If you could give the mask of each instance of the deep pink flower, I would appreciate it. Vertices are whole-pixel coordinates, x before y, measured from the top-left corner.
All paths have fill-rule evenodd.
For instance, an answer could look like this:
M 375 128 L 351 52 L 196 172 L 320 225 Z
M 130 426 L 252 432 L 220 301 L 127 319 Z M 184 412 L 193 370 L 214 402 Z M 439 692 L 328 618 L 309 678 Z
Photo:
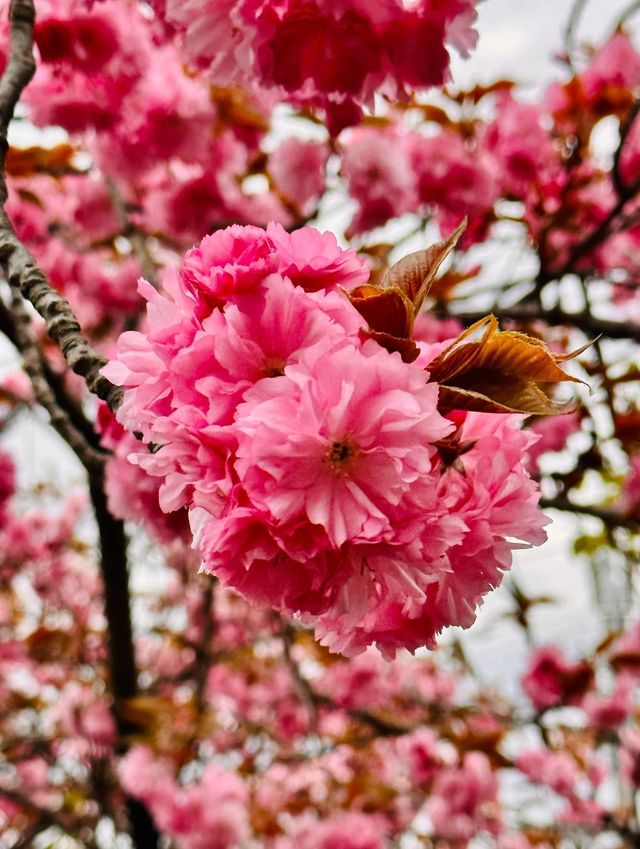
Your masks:
M 426 446 L 447 434 L 450 427 L 436 412 L 437 397 L 420 370 L 410 370 L 395 356 L 386 355 L 377 345 L 366 346 L 362 354 L 351 345 L 320 344 L 306 352 L 297 365 L 286 368 L 285 376 L 247 393 L 245 403 L 239 407 L 236 422 L 239 439 L 236 467 L 249 497 L 258 508 L 270 511 L 275 520 L 287 522 L 305 514 L 310 524 L 323 526 L 332 545 L 339 548 L 344 542 L 380 541 L 391 532 L 387 509 L 399 503 L 404 493 L 430 471 L 434 451 Z
M 575 411 L 564 415 L 545 418 L 535 421 L 530 430 L 540 438 L 528 448 L 528 464 L 533 473 L 539 473 L 538 457 L 548 452 L 557 452 L 565 448 L 568 437 L 580 429 L 581 419 Z
M 406 759 L 409 776 L 412 784 L 423 784 L 431 782 L 441 770 L 450 764 L 451 756 L 456 757 L 452 749 L 449 753 L 431 729 L 421 728 L 411 734 L 399 740 L 400 754 Z
M 341 172 L 346 182 L 349 193 L 358 203 L 359 209 L 349 229 L 352 235 L 383 225 L 390 219 L 408 212 L 417 212 L 419 204 L 416 174 L 411 160 L 408 136 L 393 127 L 373 127 L 361 126 L 350 130 L 341 141 Z M 388 155 L 391 148 L 394 156 Z
M 311 821 L 295 832 L 295 837 L 289 845 L 291 849 L 341 849 L 384 849 L 386 842 L 385 837 L 388 827 L 382 816 L 355 811 L 337 812 L 323 821 Z M 286 842 L 281 849 L 289 849 Z
M 573 664 L 567 661 L 559 649 L 550 646 L 537 649 L 531 656 L 528 671 L 522 679 L 523 689 L 538 710 L 569 704 L 579 704 L 591 685 L 593 678 L 593 671 L 585 660 Z
M 582 706 L 588 718 L 591 727 L 601 730 L 616 729 L 632 716 L 634 705 L 634 682 L 632 676 L 620 675 L 617 680 L 615 688 L 612 693 L 607 696 L 602 696 L 595 693 L 587 693 Z
M 533 782 L 547 786 L 560 795 L 571 797 L 574 793 L 580 774 L 574 759 L 567 752 L 553 752 L 543 748 L 525 750 L 519 754 L 516 760 L 516 767 Z
M 323 290 L 330 290 L 338 286 L 349 289 L 366 282 L 370 273 L 366 262 L 357 256 L 356 250 L 340 248 L 333 233 L 321 232 L 311 227 L 300 228 L 289 233 L 279 224 L 271 223 L 267 227 L 266 232 L 276 251 L 279 259 L 279 271 L 308 292 Z
M 463 763 L 459 768 L 443 771 L 436 777 L 431 795 L 426 806 L 435 831 L 441 838 L 459 841 L 467 841 L 483 830 L 496 835 L 500 829 L 500 810 L 497 802 L 498 782 L 486 755 L 480 752 L 472 752 L 465 755 Z
M 329 155 L 329 148 L 325 143 L 312 141 L 302 141 L 296 138 L 289 138 L 283 142 L 269 155 L 268 169 L 277 189 L 302 217 L 312 214 L 319 199 L 324 192 L 326 181 L 326 168 Z

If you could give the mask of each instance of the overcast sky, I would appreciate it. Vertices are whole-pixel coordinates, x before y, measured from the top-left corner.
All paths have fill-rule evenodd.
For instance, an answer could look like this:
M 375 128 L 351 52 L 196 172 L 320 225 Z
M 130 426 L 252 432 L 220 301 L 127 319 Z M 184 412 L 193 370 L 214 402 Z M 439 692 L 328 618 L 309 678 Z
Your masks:
M 563 32 L 574 4 L 573 0 L 483 0 L 479 6 L 478 30 L 480 34 L 478 45 L 470 58 L 466 60 L 455 58 L 453 64 L 454 82 L 461 86 L 477 82 L 488 82 L 499 77 L 509 77 L 520 83 L 539 85 L 554 78 L 553 54 L 563 48 Z M 584 7 L 578 30 L 578 39 L 598 43 L 613 29 L 623 10 L 630 6 L 632 0 L 590 0 Z M 640 13 L 629 21 L 635 29 L 640 22 Z

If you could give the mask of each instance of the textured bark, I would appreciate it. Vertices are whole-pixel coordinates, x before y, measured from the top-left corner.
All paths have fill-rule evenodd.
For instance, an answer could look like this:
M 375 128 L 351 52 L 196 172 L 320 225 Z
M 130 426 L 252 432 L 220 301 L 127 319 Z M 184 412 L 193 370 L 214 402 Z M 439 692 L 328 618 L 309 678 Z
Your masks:
M 104 459 L 78 423 L 83 421 L 81 411 L 70 412 L 56 399 L 56 390 L 47 379 L 45 361 L 31 336 L 22 298 L 30 302 L 45 321 L 49 335 L 57 343 L 69 367 L 84 379 L 89 389 L 115 410 L 121 403 L 122 391 L 99 373 L 107 361 L 88 343 L 69 304 L 51 285 L 46 275 L 17 236 L 4 210 L 8 195 L 4 167 L 8 147 L 7 132 L 20 96 L 35 72 L 33 45 L 35 10 L 33 0 L 12 0 L 9 11 L 10 27 L 10 52 L 8 64 L 0 82 L 0 264 L 14 295 L 11 316 L 4 316 L 8 335 L 20 350 L 33 381 L 37 399 L 50 413 L 52 424 L 77 453 L 87 469 L 92 501 L 99 532 L 100 564 L 105 590 L 105 609 L 112 691 L 121 747 L 131 730 L 123 720 L 120 710 L 122 703 L 137 693 L 137 682 L 128 580 L 127 541 L 123 523 L 109 513 L 104 487 Z M 136 849 L 157 849 L 159 834 L 146 807 L 134 798 L 125 797 L 133 844 Z
M 34 74 L 33 35 L 35 16 L 33 0 L 12 0 L 9 11 L 10 23 L 10 54 L 8 63 L 0 84 L 0 166 L 0 264 L 10 285 L 21 293 L 24 298 L 30 301 L 44 320 L 49 334 L 59 347 L 71 369 L 85 380 L 90 391 L 105 401 L 115 411 L 122 401 L 122 391 L 99 373 L 106 362 L 105 358 L 96 352 L 82 333 L 80 326 L 69 304 L 51 285 L 45 273 L 37 265 L 32 255 L 18 238 L 4 210 L 7 194 L 4 163 L 8 146 L 7 133 L 16 105 L 23 90 Z

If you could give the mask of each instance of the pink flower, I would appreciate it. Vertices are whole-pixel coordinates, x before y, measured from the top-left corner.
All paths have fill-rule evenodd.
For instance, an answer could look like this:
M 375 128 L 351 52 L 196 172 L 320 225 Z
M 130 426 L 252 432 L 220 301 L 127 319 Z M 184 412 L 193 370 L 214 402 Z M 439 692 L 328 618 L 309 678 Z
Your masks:
M 292 282 L 310 292 L 333 289 L 337 286 L 349 289 L 366 282 L 370 273 L 366 262 L 358 257 L 353 249 L 345 250 L 339 246 L 334 235 L 329 232 L 321 232 L 311 227 L 304 227 L 288 233 L 279 224 L 271 223 L 267 226 L 266 232 L 278 255 L 280 273 L 290 278 Z
M 531 656 L 528 671 L 522 679 L 523 689 L 538 710 L 543 710 L 565 704 L 579 704 L 592 683 L 593 673 L 589 664 L 585 660 L 573 664 L 566 661 L 560 649 L 550 646 L 537 649 Z
M 212 762 L 206 766 L 199 782 L 183 787 L 177 785 L 167 763 L 155 759 L 151 751 L 144 746 L 135 746 L 124 757 L 120 766 L 120 775 L 123 787 L 131 795 L 147 804 L 159 829 L 176 842 L 180 849 L 234 849 L 249 839 L 249 828 L 247 814 L 247 790 L 242 780 L 233 773 Z
M 304 216 L 312 214 L 320 197 L 324 192 L 326 180 L 326 167 L 330 149 L 324 142 L 304 141 L 294 138 L 283 141 L 269 157 L 268 170 L 278 190 L 299 215 Z
M 235 225 L 203 238 L 200 244 L 185 255 L 181 272 L 181 281 L 186 291 L 204 306 L 195 312 L 200 319 L 232 295 L 249 290 L 259 285 L 269 274 L 278 270 L 279 263 L 273 244 L 261 228 Z
M 317 690 L 328 695 L 333 703 L 343 708 L 364 708 L 371 710 L 388 708 L 399 687 L 399 677 L 397 668 L 383 661 L 379 653 L 371 648 L 362 654 L 346 662 L 337 662 L 329 666 L 316 686 Z
M 46 19 L 36 23 L 34 37 L 43 62 L 67 62 L 85 73 L 96 74 L 116 54 L 119 48 L 117 34 L 107 18 L 99 15 L 90 17 L 77 17 L 66 20 Z
M 9 455 L 2 451 L 0 454 L 0 525 L 4 524 L 7 517 L 8 503 L 15 492 L 15 469 L 14 464 Z
M 617 31 L 597 52 L 590 64 L 580 75 L 585 96 L 594 102 L 603 92 L 606 88 L 616 88 L 629 90 L 640 84 L 640 56 L 628 35 L 621 31 Z
M 185 49 L 190 60 L 202 67 L 208 66 L 218 84 L 240 83 L 247 89 L 253 84 L 285 92 L 292 103 L 310 105 L 324 110 L 336 129 L 358 122 L 364 105 L 371 105 L 375 92 L 380 91 L 391 97 L 404 96 L 416 88 L 443 84 L 448 74 L 449 58 L 445 43 L 449 42 L 465 55 L 474 43 L 475 0 L 448 0 L 435 3 L 423 0 L 408 7 L 399 0 L 365 3 L 360 0 L 287 0 L 276 5 L 259 3 L 254 0 L 167 0 L 166 4 L 155 4 L 162 15 L 163 5 L 167 21 L 185 33 Z
M 168 543 L 176 539 L 186 539 L 189 530 L 186 511 L 168 513 L 161 510 L 159 502 L 161 481 L 156 477 L 149 476 L 142 468 L 127 461 L 127 455 L 138 450 L 138 441 L 114 420 L 105 405 L 99 407 L 98 422 L 103 433 L 102 443 L 117 454 L 107 462 L 105 473 L 105 488 L 109 509 L 115 517 L 130 521 L 137 521 L 147 528 L 161 541 Z
M 626 630 L 612 645 L 609 654 L 609 662 L 614 669 L 627 675 L 640 676 L 640 623 L 633 623 Z
M 516 760 L 516 767 L 533 782 L 539 784 L 546 785 L 560 795 L 570 797 L 574 795 L 576 786 L 580 776 L 576 763 L 570 755 L 564 752 L 553 752 L 542 748 L 527 750 L 519 754 Z
M 617 678 L 615 690 L 608 696 L 601 696 L 591 692 L 586 695 L 582 706 L 588 718 L 591 727 L 601 730 L 617 728 L 631 716 L 634 706 L 634 683 L 632 677 L 622 675 Z
M 497 835 L 500 829 L 500 814 L 497 800 L 498 782 L 487 757 L 482 752 L 472 752 L 465 755 L 463 763 L 459 768 L 443 771 L 436 777 L 430 798 L 427 803 L 426 808 L 438 836 L 445 839 L 466 841 L 483 830 Z
M 317 3 L 304 3 L 299 0 L 289 0 L 282 16 L 267 6 L 258 19 L 262 40 L 258 55 L 262 76 L 289 91 L 304 90 L 308 80 L 312 81 L 314 90 L 323 95 L 343 94 L 360 95 L 367 75 L 381 71 L 380 51 L 376 33 L 367 18 L 353 11 L 347 11 L 337 18 L 324 12 Z
M 436 411 L 437 393 L 424 380 L 423 372 L 406 367 L 396 356 L 389 356 L 374 345 L 366 345 L 361 355 L 355 347 L 330 343 L 310 348 L 297 364 L 286 369 L 286 377 L 271 382 L 247 394 L 237 413 L 236 426 L 239 436 L 236 467 L 252 503 L 285 523 L 305 515 L 310 523 L 323 527 L 331 544 L 337 548 L 345 542 L 378 541 L 391 532 L 387 508 L 398 504 L 408 489 L 430 471 L 432 451 L 425 447 L 448 433 L 449 426 Z
M 628 515 L 636 515 L 640 510 L 640 452 L 630 458 L 630 467 L 622 486 L 618 503 L 623 512 Z
M 346 182 L 349 193 L 358 203 L 359 209 L 349 228 L 350 234 L 357 234 L 385 224 L 390 219 L 408 212 L 416 212 L 419 204 L 417 189 L 416 174 L 411 161 L 408 137 L 394 127 L 381 128 L 361 126 L 350 130 L 340 145 L 341 153 L 341 172 Z M 391 148 L 394 152 L 394 156 L 388 156 Z
M 458 133 L 444 129 L 435 136 L 425 136 L 415 133 L 408 137 L 410 159 L 419 203 L 436 210 L 438 222 L 442 231 L 449 232 L 455 228 L 465 216 L 469 219 L 463 242 L 469 244 L 484 239 L 488 228 L 493 218 L 493 206 L 499 195 L 495 163 L 487 153 L 472 140 L 466 140 Z
M 415 732 L 399 741 L 400 754 L 406 759 L 410 779 L 413 784 L 423 784 L 431 782 L 443 768 L 450 765 L 452 751 L 447 752 L 433 731 L 422 727 Z
M 368 814 L 357 811 L 337 812 L 323 821 L 310 821 L 300 829 L 296 830 L 294 839 L 290 845 L 296 849 L 384 849 L 386 844 L 385 835 L 388 829 L 383 818 L 374 814 Z
M 571 435 L 579 430 L 581 422 L 580 417 L 577 413 L 573 412 L 563 415 L 550 417 L 536 420 L 531 427 L 531 431 L 540 437 L 537 441 L 530 446 L 527 453 L 528 459 L 528 465 L 533 473 L 539 472 L 538 460 L 541 455 L 550 452 L 557 452 L 565 448 L 567 440 Z
M 495 121 L 488 125 L 482 137 L 483 146 L 496 161 L 502 191 L 520 197 L 525 197 L 532 191 L 532 187 L 538 186 L 562 165 L 551 135 L 543 126 L 543 108 L 537 104 L 524 104 L 515 100 L 508 94 L 503 94 L 498 98 Z
M 353 252 L 341 250 L 332 236 L 305 228 L 290 234 L 274 223 L 265 230 L 235 226 L 210 236 L 187 254 L 183 268 L 165 276 L 165 295 L 143 282 L 139 289 L 147 300 L 147 325 L 143 331 L 123 334 L 105 374 L 127 390 L 117 418 L 130 431 L 139 431 L 155 450 L 130 442 L 128 460 L 159 479 L 158 503 L 165 512 L 186 507 L 204 568 L 251 599 L 315 625 L 317 634 L 330 649 L 354 656 L 373 643 L 389 658 L 399 649 L 433 644 L 436 633 L 450 624 L 470 625 L 484 595 L 510 566 L 513 547 L 543 542 L 545 520 L 537 508 L 538 492 L 520 462 L 532 438 L 518 428 L 519 418 L 474 414 L 443 417 L 437 411 L 438 389 L 421 366 L 411 365 L 359 334 L 364 321 L 340 289 L 365 281 L 369 271 Z M 457 468 L 449 467 L 437 443 L 446 437 L 466 446 Z M 424 344 L 423 362 L 435 353 Z
M 621 775 L 630 786 L 635 789 L 640 788 L 640 731 L 636 726 L 632 725 L 621 730 L 620 737 L 622 745 L 620 749 L 620 757 Z

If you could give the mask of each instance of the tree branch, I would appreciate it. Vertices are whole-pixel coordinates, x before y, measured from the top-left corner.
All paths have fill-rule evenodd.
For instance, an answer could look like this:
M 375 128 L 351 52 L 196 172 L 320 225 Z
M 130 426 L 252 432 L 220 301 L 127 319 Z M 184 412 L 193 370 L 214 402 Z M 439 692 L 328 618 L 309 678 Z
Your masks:
M 100 441 L 94 429 L 93 425 L 85 415 L 80 403 L 72 396 L 65 384 L 63 375 L 56 372 L 49 363 L 37 345 L 36 345 L 39 358 L 39 367 L 55 398 L 57 405 L 68 415 L 69 419 L 78 432 L 83 436 L 88 445 L 95 449 L 100 451 Z M 15 327 L 15 319 L 0 297 L 0 332 L 4 334 L 17 350 L 20 350 L 19 343 Z
M 55 291 L 33 257 L 16 235 L 4 209 L 8 195 L 4 165 L 8 146 L 7 131 L 20 95 L 35 73 L 33 50 L 35 9 L 33 0 L 11 0 L 9 11 L 10 29 L 10 51 L 8 63 L 0 81 L 0 264 L 12 289 L 30 301 L 45 321 L 49 335 L 57 344 L 70 368 L 84 379 L 89 389 L 115 410 L 122 401 L 122 391 L 99 373 L 107 360 L 94 350 L 84 335 L 68 302 Z M 112 516 L 108 509 L 104 486 L 104 466 L 98 463 L 89 474 L 90 491 L 98 526 L 107 623 L 112 692 L 121 741 L 131 730 L 123 720 L 120 708 L 123 701 L 134 696 L 137 690 L 137 673 L 134 653 L 128 578 L 126 538 L 123 523 Z M 140 849 L 149 849 L 158 845 L 159 835 L 146 808 L 134 799 L 126 798 L 134 845 Z M 26 334 L 26 322 L 20 318 L 14 322 L 17 339 L 36 378 L 36 391 L 47 404 L 51 401 L 50 388 L 42 373 L 39 358 Z M 70 423 L 63 411 L 58 421 L 67 429 Z M 14 299 L 13 307 L 23 313 L 23 304 Z M 68 429 L 64 437 L 78 435 Z
M 520 322 L 542 321 L 549 324 L 569 326 L 576 327 L 587 335 L 600 336 L 611 339 L 626 339 L 640 342 L 640 325 L 629 323 L 597 318 L 586 310 L 575 313 L 569 313 L 558 307 L 545 310 L 538 302 L 517 304 L 507 309 L 494 309 L 490 311 L 500 320 L 512 320 Z M 446 316 L 454 317 L 465 323 L 470 324 L 481 319 L 486 315 L 486 311 L 480 312 L 457 312 L 449 311 Z
M 3 326 L 11 325 L 11 339 L 22 356 L 24 367 L 31 380 L 37 402 L 48 412 L 52 426 L 72 449 L 90 476 L 100 472 L 107 456 L 89 443 L 84 433 L 79 430 L 65 409 L 59 405 L 56 397 L 45 375 L 43 367 L 43 358 L 30 330 L 30 319 L 25 309 L 24 302 L 19 292 L 14 292 L 12 303 L 12 313 L 7 310 L 4 303 L 0 302 L 0 310 Z
M 7 131 L 21 93 L 34 74 L 33 41 L 35 13 L 33 0 L 12 0 L 9 11 L 10 25 L 10 54 L 8 64 L 0 82 L 0 231 L 0 263 L 11 286 L 16 288 L 29 300 L 44 319 L 50 336 L 58 345 L 71 369 L 85 379 L 89 389 L 115 410 L 122 401 L 122 391 L 101 375 L 100 371 L 107 361 L 95 351 L 81 331 L 80 326 L 69 304 L 50 284 L 45 274 L 37 265 L 33 257 L 16 235 L 4 209 L 8 194 L 4 169 L 4 163 L 8 147 Z
M 586 505 L 578 505 L 572 502 L 568 498 L 561 496 L 553 498 L 541 498 L 539 504 L 542 509 L 554 509 L 579 515 L 590 516 L 598 519 L 609 526 L 628 528 L 630 530 L 637 531 L 640 527 L 640 519 L 626 516 L 618 511 L 609 508 Z

